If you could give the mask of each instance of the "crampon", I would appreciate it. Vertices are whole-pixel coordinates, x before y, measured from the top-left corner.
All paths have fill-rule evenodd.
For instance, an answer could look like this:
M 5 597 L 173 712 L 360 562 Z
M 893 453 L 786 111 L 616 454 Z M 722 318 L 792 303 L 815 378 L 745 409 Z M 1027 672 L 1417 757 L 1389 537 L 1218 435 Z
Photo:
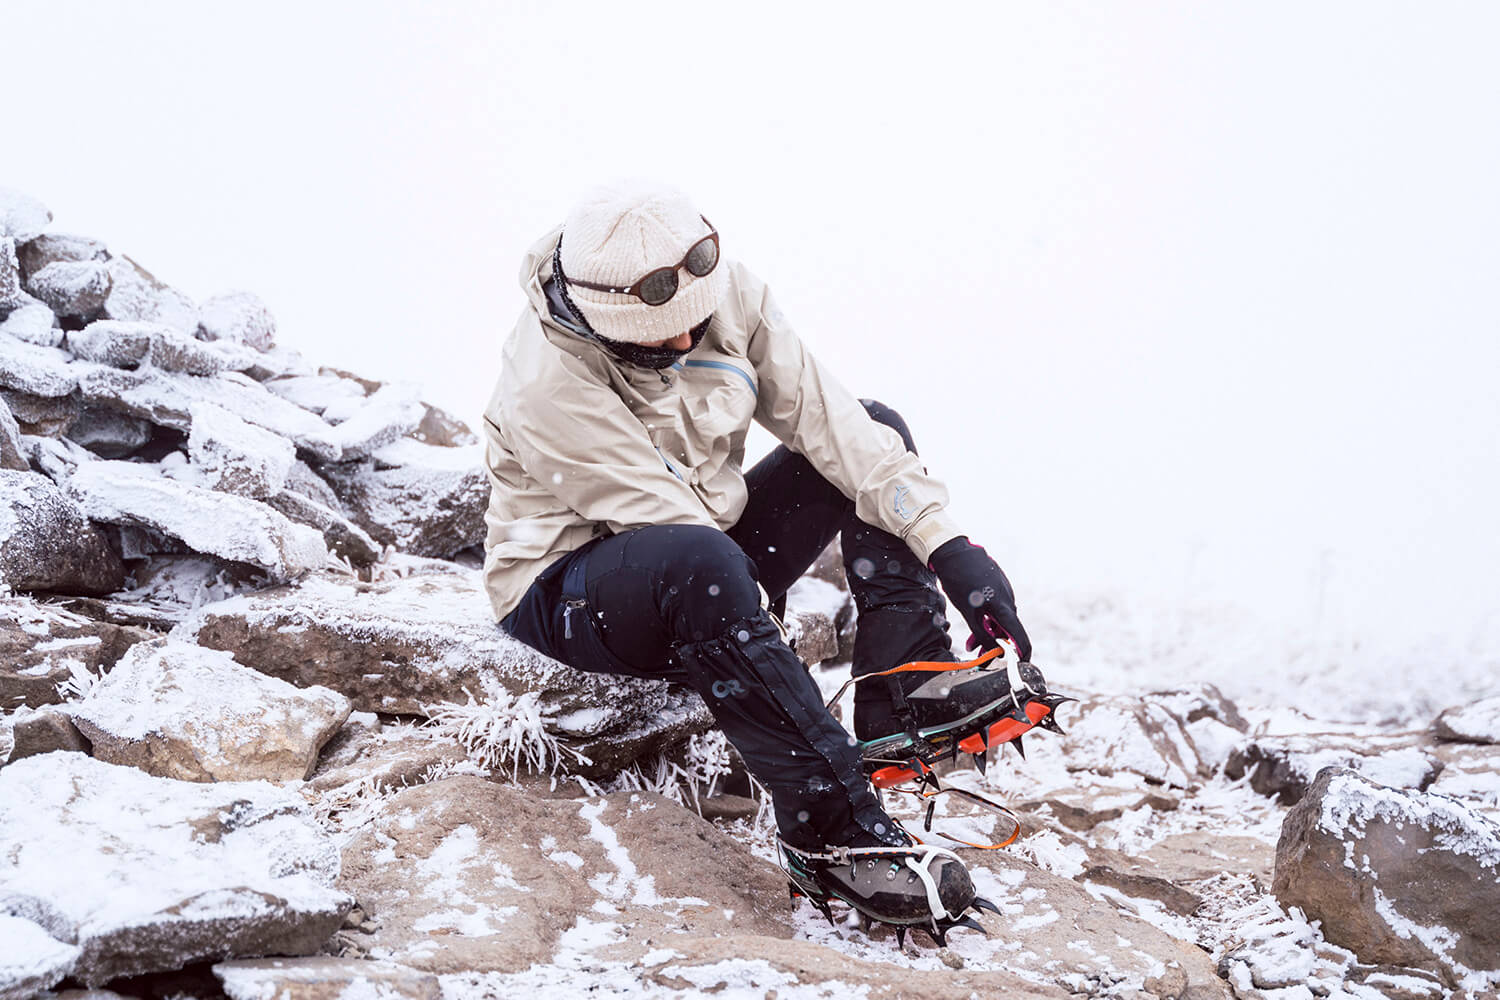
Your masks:
M 893 926 L 899 945 L 904 946 L 906 933 L 913 928 L 925 931 L 940 946 L 946 946 L 948 931 L 960 926 L 986 933 L 982 925 L 965 914 L 966 910 L 1000 912 L 993 903 L 977 895 L 965 866 L 951 850 L 919 843 L 904 847 L 831 848 L 823 852 L 810 852 L 791 847 L 783 841 L 780 848 L 792 898 L 806 897 L 832 925 L 835 921 L 829 902 L 836 898 L 850 904 L 866 921 Z

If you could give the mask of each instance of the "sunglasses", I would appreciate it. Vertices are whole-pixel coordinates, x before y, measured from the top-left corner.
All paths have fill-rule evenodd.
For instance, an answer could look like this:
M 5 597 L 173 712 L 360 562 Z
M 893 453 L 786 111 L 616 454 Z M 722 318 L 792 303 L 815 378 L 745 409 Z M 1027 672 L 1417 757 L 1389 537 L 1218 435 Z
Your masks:
M 596 291 L 634 295 L 648 306 L 663 306 L 674 297 L 679 288 L 678 271 L 684 268 L 695 277 L 703 277 L 711 273 L 719 263 L 719 235 L 705 216 L 699 216 L 710 229 L 709 234 L 692 245 L 678 264 L 654 269 L 630 286 L 624 288 L 589 282 L 564 276 L 567 284 Z

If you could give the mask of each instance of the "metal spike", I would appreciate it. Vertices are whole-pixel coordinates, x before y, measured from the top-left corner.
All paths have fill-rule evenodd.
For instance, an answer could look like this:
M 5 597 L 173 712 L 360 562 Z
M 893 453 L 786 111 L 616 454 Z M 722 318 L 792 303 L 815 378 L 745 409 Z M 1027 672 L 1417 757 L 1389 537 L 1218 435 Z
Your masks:
M 1037 726 L 1041 728 L 1061 735 L 1066 735 L 1057 722 L 1053 714 L 1050 712 L 1038 722 Z
M 905 944 L 905 940 L 907 929 L 905 925 L 897 925 L 895 928 L 895 933 L 898 944 L 898 950 L 904 950 Z
M 787 886 L 790 898 L 794 900 L 798 898 L 800 894 L 792 883 L 789 882 Z
M 946 929 L 950 929 L 954 927 L 963 927 L 979 931 L 987 937 L 988 933 L 985 928 L 971 917 L 964 916 L 952 922 Z
M 1025 758 L 1025 752 L 1022 737 L 1018 735 L 1011 740 L 1010 743 L 1016 750 L 1024 761 Z
M 1001 910 L 995 904 L 983 897 L 976 896 L 970 906 L 979 911 L 989 911 L 999 915 L 1003 915 Z
M 940 947 L 947 947 L 946 934 L 946 930 L 935 923 L 928 932 L 936 944 Z
M 982 776 L 985 774 L 988 760 L 987 753 L 974 753 L 974 763 L 976 768 Z

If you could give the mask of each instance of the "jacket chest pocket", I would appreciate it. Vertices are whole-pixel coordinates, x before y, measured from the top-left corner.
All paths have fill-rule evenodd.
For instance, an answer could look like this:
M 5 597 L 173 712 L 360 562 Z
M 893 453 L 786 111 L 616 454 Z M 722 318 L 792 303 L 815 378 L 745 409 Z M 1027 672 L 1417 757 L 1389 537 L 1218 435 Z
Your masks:
M 704 359 L 690 359 L 683 362 L 679 373 L 684 423 L 683 434 L 699 463 L 706 461 L 717 466 L 731 453 L 741 450 L 756 408 L 758 389 L 747 363 Z

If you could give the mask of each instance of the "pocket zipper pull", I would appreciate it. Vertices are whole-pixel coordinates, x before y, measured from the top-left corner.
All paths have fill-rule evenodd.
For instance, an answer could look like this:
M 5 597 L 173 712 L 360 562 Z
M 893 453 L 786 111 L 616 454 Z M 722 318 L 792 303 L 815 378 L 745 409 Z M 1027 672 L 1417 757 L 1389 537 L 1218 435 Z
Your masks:
M 580 609 L 586 606 L 586 600 L 567 600 L 564 613 L 564 639 L 572 639 L 571 616 L 574 610 Z

